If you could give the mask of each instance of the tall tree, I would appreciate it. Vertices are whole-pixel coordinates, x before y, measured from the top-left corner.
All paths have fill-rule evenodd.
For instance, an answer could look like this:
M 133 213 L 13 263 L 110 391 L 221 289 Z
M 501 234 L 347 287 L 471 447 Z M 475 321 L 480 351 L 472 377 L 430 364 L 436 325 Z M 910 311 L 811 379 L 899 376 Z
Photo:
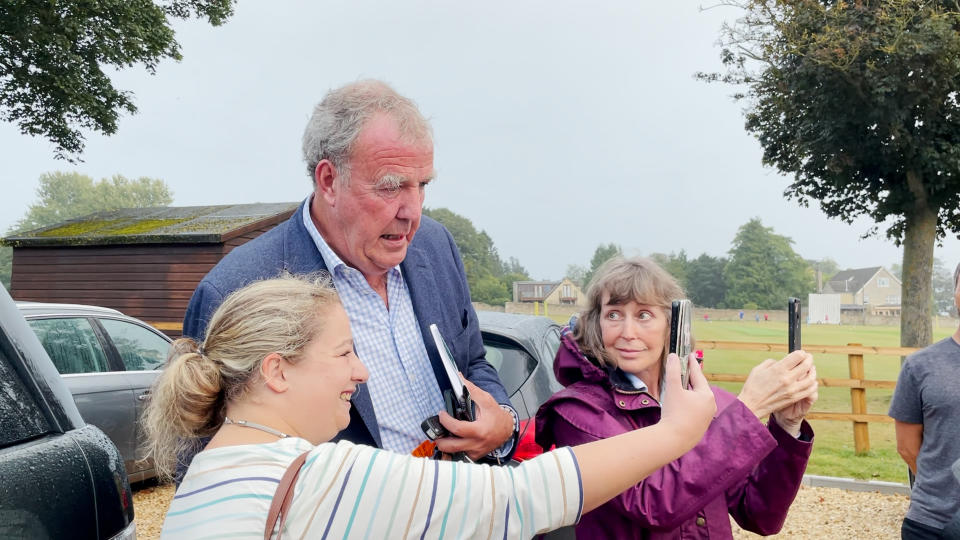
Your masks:
M 151 75 L 164 58 L 181 59 L 180 49 L 169 19 L 205 18 L 211 25 L 220 26 L 232 14 L 234 0 L 107 0 L 92 2 L 69 2 L 8 1 L 0 3 L 0 119 L 16 123 L 23 134 L 45 137 L 54 144 L 55 157 L 74 161 L 84 147 L 83 130 L 93 130 L 109 135 L 115 133 L 120 113 L 136 113 L 131 92 L 114 88 L 109 74 L 116 69 L 142 64 Z
M 815 271 L 819 270 L 824 282 L 828 281 L 833 276 L 840 271 L 839 264 L 833 259 L 829 257 L 826 257 L 821 259 L 807 261 L 810 266 L 813 267 Z
M 564 277 L 569 279 L 579 287 L 584 288 L 587 284 L 585 280 L 588 271 L 586 267 L 575 264 L 569 264 L 566 269 Z
M 714 257 L 702 253 L 700 256 L 689 261 L 686 268 L 686 289 L 689 296 L 696 306 L 715 308 L 721 308 L 725 306 L 724 302 L 727 290 L 727 286 L 724 277 L 724 269 L 728 261 L 722 257 Z
M 960 233 L 960 169 L 956 166 L 960 148 L 960 61 L 960 13 L 954 0 L 878 0 L 853 2 L 813 0 L 740 0 L 723 2 L 743 8 L 744 16 L 722 30 L 722 59 L 729 71 L 700 77 L 743 85 L 744 91 L 736 96 L 746 102 L 746 129 L 761 141 L 764 162 L 794 177 L 784 194 L 805 206 L 816 200 L 827 215 L 850 222 L 859 216 L 868 216 L 878 224 L 867 234 L 875 234 L 884 223 L 887 237 L 903 247 L 901 345 L 921 347 L 931 343 L 931 281 L 934 243 L 948 232 Z
M 934 258 L 932 281 L 932 292 L 933 296 L 934 312 L 938 314 L 951 313 L 955 312 L 955 292 L 953 278 L 953 269 L 948 268 L 939 258 Z
M 616 256 L 622 255 L 621 247 L 613 243 L 608 244 L 602 244 L 597 247 L 591 260 L 590 268 L 584 277 L 583 283 L 585 287 L 589 287 L 595 273 L 602 264 L 608 260 Z
M 889 268 L 889 270 L 897 279 L 902 281 L 902 268 L 900 263 L 892 263 Z
M 728 287 L 724 304 L 729 308 L 737 308 L 753 302 L 761 309 L 781 309 L 789 296 L 804 298 L 813 288 L 813 273 L 809 266 L 791 247 L 792 240 L 787 237 L 775 234 L 772 228 L 764 227 L 758 218 L 753 218 L 739 229 L 733 241 L 730 252 L 730 259 L 724 270 L 724 278 Z
M 92 213 L 123 208 L 138 208 L 170 205 L 173 201 L 173 194 L 162 180 L 143 177 L 132 181 L 120 175 L 95 182 L 91 177 L 73 172 L 44 173 L 39 180 L 39 185 L 36 191 L 38 200 L 31 205 L 23 218 L 7 231 L 7 235 L 43 227 Z M 0 246 L 0 280 L 9 290 L 12 265 L 12 248 Z
M 687 289 L 688 282 L 687 277 L 689 265 L 689 261 L 685 251 L 682 250 L 678 253 L 671 253 L 667 255 L 660 253 L 654 253 L 649 256 L 653 260 L 676 279 L 684 289 Z
M 439 222 L 446 227 L 453 237 L 461 256 L 473 300 L 493 305 L 499 305 L 511 300 L 513 282 L 519 280 L 529 280 L 526 271 L 517 259 L 512 257 L 506 262 L 502 261 L 489 235 L 484 231 L 477 231 L 471 220 L 444 208 L 429 209 L 424 207 L 423 213 Z

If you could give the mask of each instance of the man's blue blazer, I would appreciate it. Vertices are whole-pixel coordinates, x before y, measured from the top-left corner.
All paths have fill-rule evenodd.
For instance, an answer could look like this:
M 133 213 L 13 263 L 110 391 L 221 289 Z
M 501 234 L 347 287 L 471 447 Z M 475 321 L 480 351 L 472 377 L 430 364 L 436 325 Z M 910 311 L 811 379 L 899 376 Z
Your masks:
M 487 362 L 477 318 L 472 306 L 464 269 L 456 246 L 450 233 L 434 219 L 423 216 L 419 227 L 400 267 L 409 291 L 430 361 L 442 391 L 450 386 L 437 350 L 430 338 L 429 325 L 436 324 L 452 351 L 458 367 L 467 379 L 488 392 L 501 404 L 511 404 L 495 369 Z M 205 276 L 193 294 L 184 318 L 183 334 L 194 339 L 201 338 L 213 313 L 229 293 L 254 281 L 278 276 L 283 273 L 301 274 L 327 271 L 324 261 L 303 223 L 303 205 L 309 202 L 309 197 L 288 220 L 253 240 L 234 249 Z M 351 422 L 334 440 L 344 440 L 381 447 L 380 432 L 370 396 L 365 385 L 360 385 L 352 401 Z

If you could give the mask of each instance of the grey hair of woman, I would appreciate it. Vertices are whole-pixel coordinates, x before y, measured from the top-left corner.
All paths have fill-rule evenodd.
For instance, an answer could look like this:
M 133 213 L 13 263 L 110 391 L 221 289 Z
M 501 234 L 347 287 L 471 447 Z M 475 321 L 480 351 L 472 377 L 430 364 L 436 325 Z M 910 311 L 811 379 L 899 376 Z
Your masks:
M 330 91 L 314 109 L 303 134 L 302 144 L 303 156 L 306 163 L 308 176 L 313 179 L 317 165 L 323 160 L 329 160 L 337 170 L 339 178 L 345 183 L 349 181 L 350 158 L 355 141 L 368 120 L 376 113 L 387 113 L 397 122 L 402 136 L 411 141 L 432 143 L 432 132 L 430 126 L 413 101 L 399 94 L 384 82 L 376 80 L 361 80 Z
M 628 258 L 616 257 L 607 261 L 596 271 L 587 291 L 587 307 L 581 313 L 573 332 L 573 338 L 588 358 L 593 358 L 603 366 L 615 365 L 614 361 L 605 350 L 601 331 L 600 318 L 605 296 L 609 298 L 607 303 L 624 304 L 632 300 L 642 304 L 661 308 L 667 320 L 667 326 L 664 344 L 668 342 L 672 300 L 685 298 L 684 290 L 674 278 L 651 259 L 640 257 Z M 668 355 L 669 348 L 665 346 L 661 359 L 662 367 Z

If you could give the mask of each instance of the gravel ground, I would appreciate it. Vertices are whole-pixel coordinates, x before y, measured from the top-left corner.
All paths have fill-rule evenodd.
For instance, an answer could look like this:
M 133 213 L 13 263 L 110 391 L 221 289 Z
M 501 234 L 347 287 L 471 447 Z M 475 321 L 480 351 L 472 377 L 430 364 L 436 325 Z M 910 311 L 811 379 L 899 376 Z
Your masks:
M 906 496 L 844 491 L 839 489 L 802 486 L 798 496 L 791 509 L 782 532 L 769 538 L 810 539 L 839 538 L 850 539 L 899 539 L 900 524 L 906 512 L 909 500 Z M 171 485 L 145 485 L 135 486 L 134 501 L 138 534 L 139 539 L 158 538 L 163 518 L 174 491 Z M 755 539 L 761 536 L 741 530 L 734 523 L 734 539 Z

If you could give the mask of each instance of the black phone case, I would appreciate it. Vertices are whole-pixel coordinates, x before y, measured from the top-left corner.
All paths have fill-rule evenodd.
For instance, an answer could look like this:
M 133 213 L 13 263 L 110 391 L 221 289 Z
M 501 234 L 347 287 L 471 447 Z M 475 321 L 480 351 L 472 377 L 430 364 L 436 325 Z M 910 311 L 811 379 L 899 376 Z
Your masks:
M 469 392 L 464 386 L 464 402 L 462 405 L 460 400 L 456 399 L 452 389 L 448 389 L 443 391 L 445 410 L 453 417 L 458 420 L 467 421 L 474 421 L 476 416 L 475 404 L 470 397 Z M 431 440 L 445 437 L 450 435 L 449 431 L 440 423 L 438 414 L 424 420 L 421 424 L 421 428 L 427 437 Z
M 801 341 L 801 304 L 799 298 L 788 298 L 788 351 L 793 352 L 802 348 Z

